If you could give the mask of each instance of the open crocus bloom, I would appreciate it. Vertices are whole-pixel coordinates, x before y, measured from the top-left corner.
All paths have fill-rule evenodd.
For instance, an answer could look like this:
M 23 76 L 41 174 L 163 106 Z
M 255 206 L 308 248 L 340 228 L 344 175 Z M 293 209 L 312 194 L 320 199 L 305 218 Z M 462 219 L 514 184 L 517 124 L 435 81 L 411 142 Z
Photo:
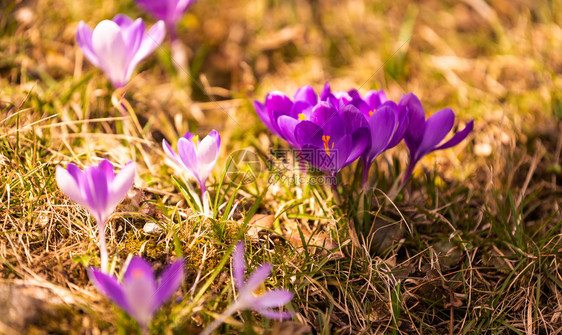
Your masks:
M 251 309 L 269 318 L 276 319 L 292 318 L 292 313 L 272 310 L 269 308 L 282 306 L 290 302 L 293 297 L 293 293 L 282 289 L 272 290 L 257 296 L 255 292 L 265 281 L 270 276 L 272 268 L 270 263 L 262 265 L 251 274 L 246 282 L 245 278 L 246 266 L 244 252 L 244 241 L 239 241 L 236 246 L 233 254 L 232 263 L 232 271 L 235 285 L 239 293 L 237 300 L 239 310 L 246 309 Z
M 363 153 L 369 142 L 368 124 L 357 108 L 352 105 L 345 106 L 340 112 L 330 102 L 322 101 L 315 106 L 310 114 L 310 118 L 303 120 L 296 125 L 294 132 L 296 140 L 302 153 L 302 158 L 318 169 L 333 175 L 354 161 Z
M 182 284 L 184 273 L 183 268 L 184 262 L 181 260 L 176 261 L 166 268 L 161 275 L 159 281 L 155 280 L 155 276 L 150 264 L 140 257 L 134 257 L 131 261 L 124 275 L 123 282 L 120 284 L 116 278 L 91 267 L 88 272 L 91 281 L 102 294 L 111 300 L 136 320 L 143 329 L 147 329 L 149 323 L 152 317 L 159 307 L 165 303 Z
M 258 115 L 267 127 L 276 135 L 285 140 L 294 147 L 298 148 L 300 144 L 295 138 L 294 131 L 296 126 L 300 121 L 308 119 L 313 108 L 318 102 L 318 98 L 316 93 L 312 87 L 308 86 L 304 86 L 296 91 L 293 101 L 283 93 L 279 91 L 272 91 L 266 96 L 265 103 L 255 100 L 253 104 Z
M 180 166 L 184 167 L 198 182 L 200 186 L 202 194 L 205 213 L 208 213 L 208 199 L 206 193 L 206 182 L 210 174 L 216 163 L 220 151 L 221 139 L 219 133 L 215 130 L 213 130 L 201 141 L 198 136 L 188 132 L 178 140 L 177 147 L 178 153 L 175 153 L 167 141 L 163 139 L 163 149 L 170 159 Z
M 102 20 L 93 31 L 82 21 L 78 24 L 77 35 L 77 42 L 86 57 L 93 65 L 101 69 L 116 88 L 124 87 L 130 79 L 135 68 L 140 62 L 160 45 L 165 36 L 166 29 L 163 21 L 159 21 L 146 33 L 145 26 L 141 17 L 134 21 L 125 15 L 119 14 L 112 20 Z
M 179 20 L 185 12 L 191 5 L 198 0 L 136 0 L 137 3 L 145 10 L 150 13 L 156 18 L 165 22 L 167 28 L 171 31 L 175 30 L 176 25 Z
M 58 186 L 63 192 L 67 196 L 72 200 L 85 207 L 96 220 L 99 225 L 104 225 L 107 220 L 116 207 L 124 198 L 133 185 L 135 173 L 135 165 L 132 161 L 126 164 L 117 175 L 114 174 L 113 165 L 109 161 L 105 159 L 96 166 L 88 167 L 83 171 L 74 164 L 69 163 L 66 169 L 58 165 L 56 169 L 56 178 Z
M 86 208 L 95 219 L 98 225 L 99 232 L 102 269 L 106 272 L 108 263 L 108 258 L 105 243 L 105 223 L 116 207 L 124 198 L 133 185 L 135 173 L 135 165 L 132 161 L 126 164 L 117 175 L 114 174 L 113 165 L 107 160 L 102 160 L 98 166 L 87 167 L 83 172 L 75 165 L 71 163 L 65 169 L 60 166 L 56 167 L 56 180 L 59 187 L 67 197 Z
M 409 150 L 410 154 L 410 162 L 409 167 L 403 181 L 403 185 L 410 176 L 417 162 L 426 155 L 434 151 L 449 148 L 455 146 L 467 137 L 473 129 L 474 123 L 473 119 L 466 125 L 464 129 L 458 132 L 450 139 L 444 143 L 440 144 L 453 127 L 455 118 L 454 112 L 448 108 L 435 113 L 426 120 L 423 107 L 419 99 L 414 94 L 410 93 L 401 98 L 399 105 L 408 109 L 410 116 L 410 122 L 404 139 Z

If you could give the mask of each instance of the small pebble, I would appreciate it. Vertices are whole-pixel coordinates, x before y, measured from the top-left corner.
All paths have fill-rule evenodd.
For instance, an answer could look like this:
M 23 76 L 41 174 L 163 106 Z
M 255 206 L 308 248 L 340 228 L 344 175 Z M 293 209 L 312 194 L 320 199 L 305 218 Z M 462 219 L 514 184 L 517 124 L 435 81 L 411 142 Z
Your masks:
M 153 222 L 146 222 L 143 228 L 144 232 L 149 235 L 158 235 L 162 233 L 163 231 L 163 229 L 157 224 Z

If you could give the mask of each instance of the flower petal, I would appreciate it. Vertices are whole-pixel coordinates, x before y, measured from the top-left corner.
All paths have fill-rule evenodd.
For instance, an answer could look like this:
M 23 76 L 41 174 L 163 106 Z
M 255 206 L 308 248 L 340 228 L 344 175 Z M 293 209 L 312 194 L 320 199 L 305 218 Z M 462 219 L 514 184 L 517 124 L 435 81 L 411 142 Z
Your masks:
M 419 145 L 417 156 L 420 158 L 424 156 L 430 152 L 443 140 L 453 127 L 455 117 L 454 112 L 450 109 L 444 109 L 434 114 L 427 119 L 423 139 Z
M 129 27 L 133 24 L 133 20 L 131 18 L 124 14 L 118 14 L 111 20 L 114 22 L 120 27 L 125 29 Z
M 244 241 L 239 241 L 236 245 L 233 252 L 232 261 L 232 271 L 235 285 L 238 290 L 242 290 L 244 286 L 244 277 L 246 266 L 244 254 Z
M 183 164 L 178 154 L 176 153 L 165 139 L 163 139 L 162 144 L 163 149 L 167 156 L 173 161 L 180 166 L 183 166 Z
M 315 106 L 318 100 L 317 94 L 311 86 L 305 86 L 300 88 L 295 92 L 294 99 L 295 103 L 299 101 L 307 102 L 310 105 Z
M 98 58 L 93 48 L 92 41 L 92 30 L 83 22 L 85 21 L 80 21 L 77 28 L 76 37 L 77 43 L 88 60 L 96 67 L 100 67 Z
M 112 183 L 110 183 L 110 192 L 109 196 L 108 207 L 115 208 L 125 197 L 130 189 L 133 187 L 136 170 L 136 165 L 134 162 L 130 161 L 123 167 L 115 177 Z
M 199 143 L 197 151 L 197 169 L 200 183 L 204 183 L 210 174 L 216 163 L 219 154 L 220 136 L 207 136 Z M 219 134 L 215 131 L 215 135 Z
M 127 50 L 127 45 L 120 28 L 114 21 L 104 20 L 97 25 L 92 34 L 92 41 L 93 49 L 98 57 L 99 61 L 99 66 L 116 88 L 123 87 L 129 79 L 126 75 L 128 66 L 133 56 L 130 50 Z
M 68 171 L 60 166 L 56 166 L 56 180 L 58 186 L 65 195 L 73 201 L 85 207 L 88 207 L 88 203 L 86 199 L 82 193 L 75 177 L 71 175 Z M 69 167 L 75 166 L 69 163 Z
M 275 311 L 267 309 L 263 309 L 256 312 L 258 312 L 268 318 L 278 320 L 287 319 L 293 317 L 293 313 L 287 312 Z
M 105 296 L 113 301 L 117 305 L 123 309 L 130 314 L 131 310 L 130 306 L 126 298 L 125 293 L 122 287 L 119 283 L 116 278 L 108 275 L 99 270 L 90 267 L 88 270 L 88 275 L 90 279 L 96 288 Z
M 143 37 L 139 47 L 133 51 L 135 52 L 128 67 L 127 72 L 128 77 L 130 77 L 135 68 L 138 64 L 158 47 L 159 47 L 165 37 L 166 32 L 166 28 L 164 22 L 160 20 L 154 25 L 151 28 Z M 142 28 L 142 33 L 144 33 L 144 24 Z
M 396 117 L 394 112 L 391 108 L 383 107 L 374 113 L 372 117 L 369 120 L 369 127 L 371 138 L 369 147 L 366 153 L 366 157 L 368 157 L 368 162 L 371 162 L 386 149 L 396 128 Z
M 200 179 L 197 168 L 198 163 L 197 158 L 198 160 L 197 154 L 195 148 L 195 144 L 192 140 L 187 140 L 184 136 L 178 140 L 177 146 L 179 157 L 180 157 L 184 167 L 198 180 Z
M 299 148 L 300 146 L 295 137 L 295 127 L 299 124 L 299 120 L 293 118 L 288 116 L 283 115 L 278 118 L 277 123 L 278 123 L 278 127 L 283 138 L 293 146 Z
M 271 273 L 272 268 L 271 264 L 264 264 L 254 271 L 249 277 L 244 287 L 239 294 L 250 294 L 255 291 L 258 287 L 264 283 L 267 278 Z
M 159 284 L 155 294 L 156 294 L 155 298 L 154 305 L 158 307 L 167 301 L 173 294 L 180 287 L 184 277 L 184 260 L 178 260 L 173 263 L 164 270 L 160 277 Z
M 131 282 L 143 278 L 147 278 L 151 280 L 153 284 L 154 289 L 157 287 L 154 273 L 150 264 L 140 256 L 134 256 L 130 262 L 126 270 L 123 278 L 124 282 L 124 285 L 128 285 Z
M 254 307 L 259 310 L 260 309 L 282 306 L 291 301 L 294 295 L 293 293 L 282 289 L 272 290 L 265 293 L 256 298 L 255 299 Z
M 109 160 L 105 159 L 98 164 L 98 168 L 102 170 L 104 173 L 105 177 L 108 182 L 112 182 L 113 181 L 115 176 L 114 173 L 114 168 L 112 164 Z
M 456 133 L 451 139 L 444 143 L 440 146 L 434 149 L 435 150 L 439 150 L 446 149 L 452 147 L 456 145 L 466 138 L 472 131 L 474 126 L 474 120 L 471 120 L 465 127 L 464 129 Z

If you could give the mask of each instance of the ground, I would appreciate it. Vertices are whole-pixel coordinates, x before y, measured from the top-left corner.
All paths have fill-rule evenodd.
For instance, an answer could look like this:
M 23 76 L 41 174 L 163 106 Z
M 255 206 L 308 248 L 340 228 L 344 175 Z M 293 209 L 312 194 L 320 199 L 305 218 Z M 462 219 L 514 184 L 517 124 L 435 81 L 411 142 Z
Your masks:
M 283 287 L 296 294 L 288 309 L 296 314 L 291 321 L 272 321 L 250 311 L 237 314 L 222 327 L 220 333 L 402 333 L 406 334 L 511 333 L 557 333 L 562 326 L 561 228 L 562 170 L 562 2 L 554 1 L 465 0 L 461 1 L 276 0 L 199 0 L 182 20 L 178 28 L 186 63 L 172 58 L 168 40 L 139 66 L 125 97 L 135 111 L 123 117 L 112 103 L 113 88 L 103 74 L 86 60 L 74 39 L 79 20 L 92 26 L 119 13 L 155 22 L 131 1 L 3 0 L 0 27 L 0 306 L 0 334 L 45 333 L 124 334 L 137 331 L 134 321 L 97 292 L 86 276 L 87 266 L 99 266 L 96 225 L 86 211 L 63 195 L 55 183 L 55 166 L 74 162 L 83 168 L 107 157 L 119 167 L 132 159 L 139 165 L 134 188 L 110 220 L 107 235 L 112 265 L 117 275 L 131 255 L 141 254 L 159 271 L 179 256 L 186 259 L 186 278 L 179 293 L 153 318 L 152 333 L 198 333 L 232 302 L 235 292 L 231 281 L 230 254 L 237 239 L 245 238 L 249 269 L 270 261 L 274 267 L 265 289 Z M 351 229 L 350 213 L 359 190 L 354 165 L 342 177 L 339 203 L 328 187 L 271 180 L 280 159 L 270 153 L 289 148 L 259 121 L 251 101 L 263 100 L 268 91 L 279 90 L 291 95 L 300 86 L 311 85 L 319 91 L 328 80 L 334 90 L 384 89 L 392 100 L 412 91 L 421 98 L 428 115 L 448 106 L 455 111 L 459 128 L 473 118 L 476 126 L 469 138 L 457 147 L 425 157 L 406 187 L 396 195 L 393 186 L 408 165 L 407 149 L 402 144 L 378 159 L 372 174 L 377 181 L 371 208 L 375 217 L 364 234 Z M 167 161 L 160 144 L 164 138 L 173 143 L 188 130 L 204 135 L 212 128 L 220 131 L 223 147 L 209 187 L 215 206 L 215 220 L 205 220 L 190 208 L 181 190 L 198 186 Z M 269 163 L 253 182 L 237 187 L 235 180 L 224 179 L 229 155 L 244 148 L 253 151 Z M 160 229 L 145 229 L 146 223 L 156 223 Z M 303 174 L 298 171 L 286 171 L 282 176 Z

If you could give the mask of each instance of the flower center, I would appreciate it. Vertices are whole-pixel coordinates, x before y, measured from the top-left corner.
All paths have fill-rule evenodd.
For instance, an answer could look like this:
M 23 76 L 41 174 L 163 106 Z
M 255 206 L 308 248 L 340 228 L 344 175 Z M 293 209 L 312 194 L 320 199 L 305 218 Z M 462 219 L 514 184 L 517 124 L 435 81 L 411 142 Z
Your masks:
M 298 119 L 301 121 L 306 120 L 306 117 L 304 113 L 300 113 L 299 115 L 298 113 Z
M 193 137 L 192 140 L 194 142 L 196 150 L 197 149 L 198 149 L 199 136 L 197 135 Z
M 139 269 L 135 269 L 133 272 L 133 277 L 139 279 L 137 278 L 142 278 L 144 276 L 142 271 Z
M 373 109 L 373 110 L 369 112 L 369 115 L 371 118 L 376 111 L 376 109 Z
M 322 138 L 323 143 L 324 141 L 324 148 L 328 156 L 330 156 L 330 149 L 331 149 L 333 149 L 334 145 L 334 143 L 332 143 L 331 148 L 330 147 L 329 143 L 330 139 L 330 136 L 323 135 Z

